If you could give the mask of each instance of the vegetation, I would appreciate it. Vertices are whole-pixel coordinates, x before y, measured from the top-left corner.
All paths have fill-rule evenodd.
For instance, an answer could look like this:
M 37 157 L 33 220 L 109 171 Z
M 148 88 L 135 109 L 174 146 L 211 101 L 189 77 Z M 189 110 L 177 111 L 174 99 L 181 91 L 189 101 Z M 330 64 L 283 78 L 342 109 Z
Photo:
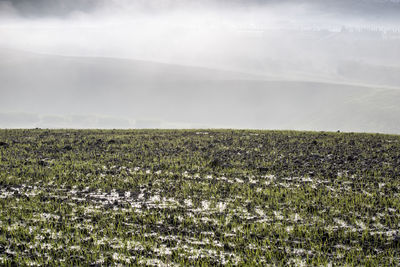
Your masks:
M 400 136 L 368 134 L 280 131 L 210 130 L 37 130 L 0 130 L 0 264 L 5 265 L 221 265 L 352 265 L 400 265 Z

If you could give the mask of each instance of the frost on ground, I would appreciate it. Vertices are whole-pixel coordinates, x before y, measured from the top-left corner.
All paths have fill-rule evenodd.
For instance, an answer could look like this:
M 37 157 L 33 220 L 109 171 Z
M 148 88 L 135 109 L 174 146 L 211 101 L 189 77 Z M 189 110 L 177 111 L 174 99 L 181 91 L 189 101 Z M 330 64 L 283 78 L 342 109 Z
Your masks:
M 385 142 L 386 136 L 279 132 L 211 131 L 205 132 L 185 131 L 73 131 L 21 130 L 6 134 L 17 141 L 14 145 L 2 150 L 0 162 L 0 264 L 35 265 L 50 265 L 62 262 L 68 265 L 82 264 L 167 266 L 206 265 L 330 265 L 335 262 L 344 265 L 399 265 L 400 237 L 400 188 L 397 163 L 400 159 L 397 148 L 398 142 Z M 348 148 L 349 139 L 355 139 L 361 145 Z M 71 143 L 74 150 L 63 151 L 64 143 Z M 39 162 L 38 157 L 52 159 L 48 165 Z M 325 145 L 314 145 L 316 139 Z

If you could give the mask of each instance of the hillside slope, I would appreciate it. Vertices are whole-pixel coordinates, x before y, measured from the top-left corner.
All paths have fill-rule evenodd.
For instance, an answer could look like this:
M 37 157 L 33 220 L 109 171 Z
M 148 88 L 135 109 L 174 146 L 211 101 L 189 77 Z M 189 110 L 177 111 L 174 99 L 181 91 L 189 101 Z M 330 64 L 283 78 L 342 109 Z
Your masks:
M 28 113 L 61 115 L 72 114 L 96 114 L 140 120 L 149 118 L 169 122 L 200 124 L 207 127 L 270 128 L 362 131 L 400 133 L 400 109 L 397 104 L 400 100 L 400 90 L 314 81 L 272 80 L 274 79 L 234 72 L 142 61 L 121 59 L 65 57 L 24 53 L 20 54 L 14 51 L 6 51 L 0 57 L 0 112 L 7 113 L 11 111 Z M 8 121 L 12 119 L 12 114 L 8 116 L 0 116 L 0 127 L 8 127 Z M 20 127 L 32 127 L 32 125 L 14 125 Z M 65 127 L 75 127 L 72 122 Z

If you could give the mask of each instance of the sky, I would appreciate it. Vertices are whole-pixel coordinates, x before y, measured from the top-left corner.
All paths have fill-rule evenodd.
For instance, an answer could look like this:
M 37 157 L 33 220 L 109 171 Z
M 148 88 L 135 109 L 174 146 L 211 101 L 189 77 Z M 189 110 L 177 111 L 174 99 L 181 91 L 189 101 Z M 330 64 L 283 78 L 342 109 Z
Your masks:
M 35 0 L 0 0 L 0 128 L 9 128 L 234 128 L 365 131 L 370 132 L 400 133 L 398 104 L 400 83 L 400 1 L 368 0 L 302 0 L 298 1 L 216 0 L 189 1 L 177 0 Z

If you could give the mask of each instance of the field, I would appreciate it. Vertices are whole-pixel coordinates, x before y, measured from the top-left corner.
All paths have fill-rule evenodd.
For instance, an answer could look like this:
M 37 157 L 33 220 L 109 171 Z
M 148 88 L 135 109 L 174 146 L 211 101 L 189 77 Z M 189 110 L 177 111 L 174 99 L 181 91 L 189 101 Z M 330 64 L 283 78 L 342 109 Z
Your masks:
M 305 265 L 309 266 L 344 265 L 400 265 L 400 136 L 371 134 L 281 131 L 213 130 L 36 130 L 0 130 L 0 264 L 5 265 L 164 265 L 172 266 L 195 265 Z

